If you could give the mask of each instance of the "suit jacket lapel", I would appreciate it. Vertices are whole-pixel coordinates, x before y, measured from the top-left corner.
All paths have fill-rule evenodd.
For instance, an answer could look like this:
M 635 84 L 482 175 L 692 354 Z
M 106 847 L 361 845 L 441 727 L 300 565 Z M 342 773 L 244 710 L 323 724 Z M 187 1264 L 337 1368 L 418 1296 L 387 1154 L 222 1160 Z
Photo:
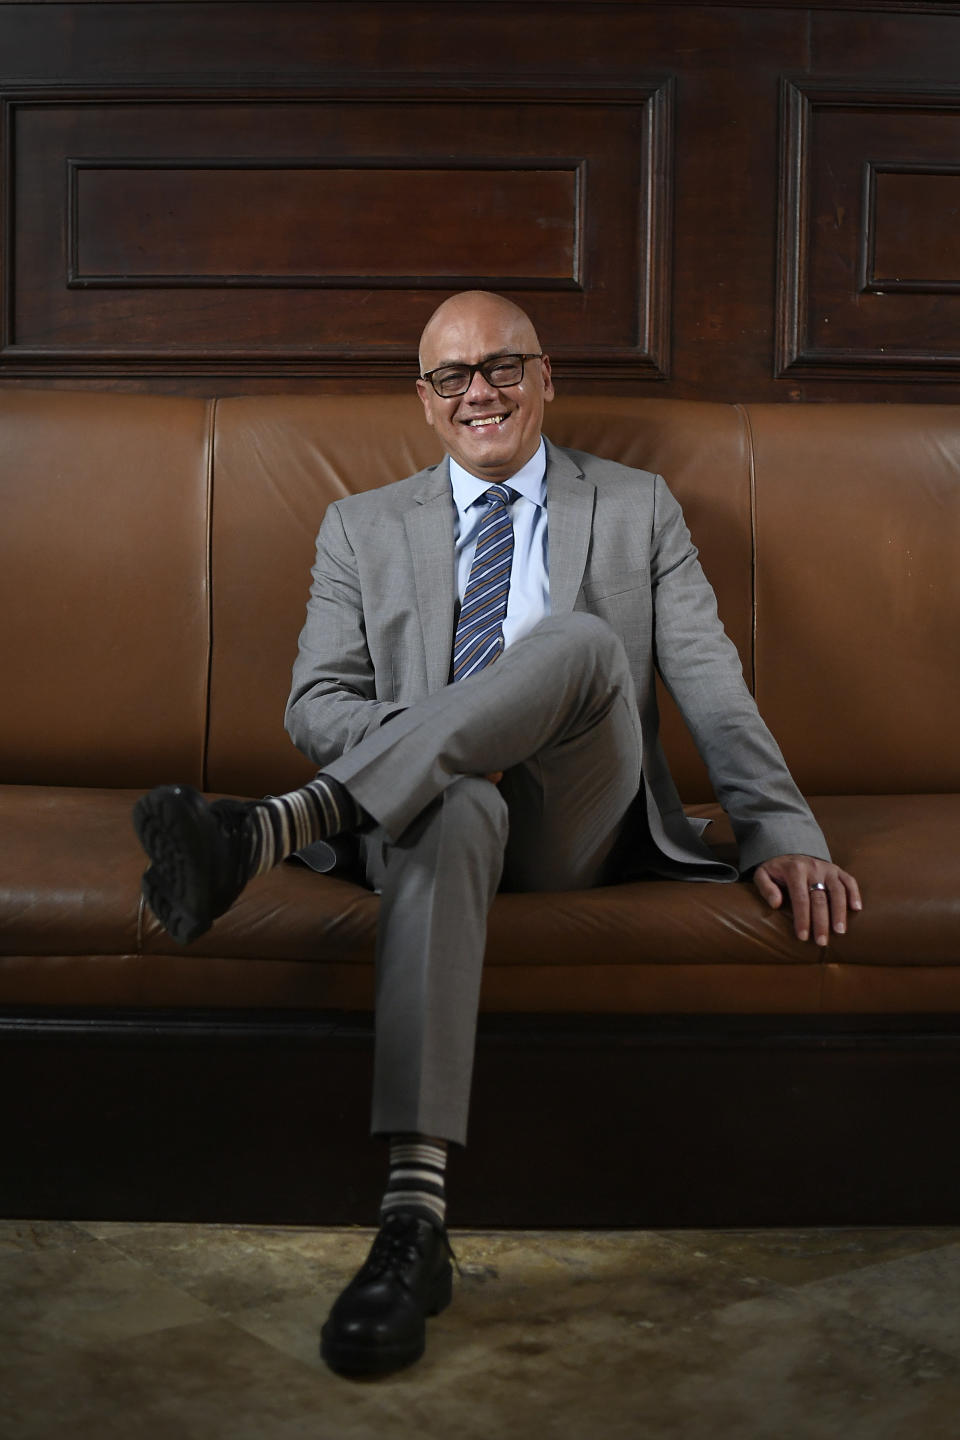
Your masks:
M 571 613 L 581 584 L 590 543 L 596 491 L 596 487 L 570 457 L 546 441 L 547 456 L 548 556 L 549 569 L 551 614 Z
M 424 647 L 428 693 L 435 693 L 448 683 L 452 652 L 455 599 L 454 554 L 454 523 L 448 463 L 446 459 L 425 475 L 423 485 L 412 506 L 404 515 L 404 523 L 410 548 Z

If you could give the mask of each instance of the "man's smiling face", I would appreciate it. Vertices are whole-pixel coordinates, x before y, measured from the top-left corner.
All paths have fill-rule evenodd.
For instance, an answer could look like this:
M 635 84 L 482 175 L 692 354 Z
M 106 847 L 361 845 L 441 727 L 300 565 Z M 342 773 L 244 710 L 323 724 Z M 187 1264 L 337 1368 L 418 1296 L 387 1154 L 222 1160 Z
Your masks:
M 429 381 L 416 381 L 428 423 L 436 430 L 448 453 L 468 472 L 491 483 L 508 479 L 532 457 L 539 445 L 544 406 L 554 395 L 548 356 L 526 360 L 521 384 L 497 389 L 476 372 L 466 393 L 447 400 L 437 395 Z M 523 311 L 505 298 L 483 292 L 467 292 L 454 296 L 439 307 L 424 330 L 419 353 L 422 375 L 444 366 L 460 364 L 473 365 L 502 355 L 535 354 L 541 350 L 533 325 Z

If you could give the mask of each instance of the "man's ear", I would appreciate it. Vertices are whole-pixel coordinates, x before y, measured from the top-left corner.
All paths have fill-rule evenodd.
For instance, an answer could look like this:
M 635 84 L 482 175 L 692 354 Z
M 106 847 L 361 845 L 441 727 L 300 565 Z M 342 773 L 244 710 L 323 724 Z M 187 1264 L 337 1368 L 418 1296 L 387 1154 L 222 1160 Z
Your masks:
M 416 386 L 419 397 L 423 405 L 426 420 L 429 425 L 433 426 L 434 422 L 431 403 L 431 398 L 434 393 L 429 383 L 418 378 L 416 382 Z
M 552 379 L 550 359 L 548 355 L 544 354 L 541 358 L 541 369 L 544 387 L 544 400 L 549 402 L 553 400 L 555 396 L 555 392 Z

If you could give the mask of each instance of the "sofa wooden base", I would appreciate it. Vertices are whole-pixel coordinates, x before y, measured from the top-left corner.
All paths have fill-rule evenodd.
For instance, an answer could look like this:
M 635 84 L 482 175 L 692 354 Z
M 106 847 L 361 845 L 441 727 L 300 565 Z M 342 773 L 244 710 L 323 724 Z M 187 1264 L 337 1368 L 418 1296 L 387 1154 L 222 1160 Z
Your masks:
M 954 1141 L 960 1119 L 960 1026 L 955 1017 L 529 1017 L 487 1017 L 480 1026 L 470 1144 L 451 1158 L 452 1223 L 456 1227 L 605 1227 L 927 1225 L 960 1224 L 960 1161 Z M 384 1148 L 367 1137 L 372 1036 L 367 1018 L 340 1014 L 7 1012 L 0 1019 L 0 1132 L 4 1137 L 0 1213 L 8 1217 L 181 1221 L 317 1225 L 373 1223 L 384 1174 Z

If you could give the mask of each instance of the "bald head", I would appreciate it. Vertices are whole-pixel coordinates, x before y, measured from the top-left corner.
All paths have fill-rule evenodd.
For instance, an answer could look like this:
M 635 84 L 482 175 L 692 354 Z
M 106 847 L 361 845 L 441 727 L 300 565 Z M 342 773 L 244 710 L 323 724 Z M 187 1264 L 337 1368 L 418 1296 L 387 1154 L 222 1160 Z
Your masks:
M 442 302 L 432 314 L 422 333 L 419 350 L 421 375 L 451 359 L 448 353 L 439 353 L 444 343 L 478 331 L 500 327 L 514 338 L 509 342 L 516 345 L 518 353 L 534 353 L 540 351 L 540 344 L 532 322 L 524 310 L 508 298 L 492 292 L 476 290 L 457 293 Z

